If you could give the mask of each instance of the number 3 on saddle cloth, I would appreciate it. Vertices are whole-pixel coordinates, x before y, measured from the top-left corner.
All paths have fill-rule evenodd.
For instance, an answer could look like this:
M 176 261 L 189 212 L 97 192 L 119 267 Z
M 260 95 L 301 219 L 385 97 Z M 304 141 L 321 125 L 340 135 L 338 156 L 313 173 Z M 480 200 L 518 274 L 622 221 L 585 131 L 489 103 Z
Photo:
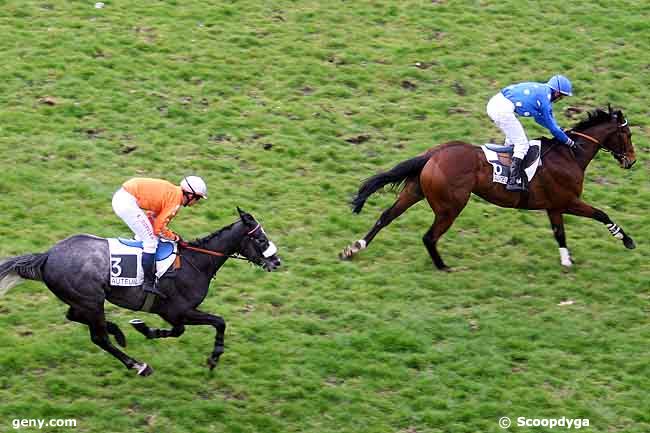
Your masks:
M 144 278 L 141 262 L 142 248 L 142 241 L 137 241 L 118 238 L 108 238 L 110 261 L 110 286 L 137 286 L 142 285 Z M 178 247 L 176 242 L 166 241 L 161 239 L 158 244 L 156 255 L 156 277 L 160 278 L 167 272 L 177 259 L 177 253 Z M 179 267 L 177 263 L 172 270 Z
M 509 146 L 502 146 L 488 143 L 481 147 L 485 155 L 486 159 L 493 167 L 493 182 L 503 184 L 507 184 L 510 172 L 510 166 L 512 157 L 513 147 Z M 523 161 L 523 166 L 529 182 L 531 181 L 541 163 L 541 140 L 531 140 L 529 149 Z

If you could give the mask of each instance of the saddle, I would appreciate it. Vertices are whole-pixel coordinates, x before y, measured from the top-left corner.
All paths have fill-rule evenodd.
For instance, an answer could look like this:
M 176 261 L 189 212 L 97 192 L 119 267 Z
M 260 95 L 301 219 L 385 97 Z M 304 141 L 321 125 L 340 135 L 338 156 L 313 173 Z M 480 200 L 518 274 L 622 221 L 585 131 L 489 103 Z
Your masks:
M 128 286 L 137 286 L 142 285 L 144 279 L 144 275 L 141 264 L 142 246 L 142 242 L 138 241 L 119 238 L 108 238 L 109 247 L 110 269 L 110 285 L 123 287 Z M 178 246 L 176 242 L 161 240 L 158 245 L 155 257 L 156 261 L 156 277 L 160 279 L 164 276 L 173 276 L 168 274 L 180 267 L 180 256 L 177 254 Z
M 487 143 L 481 147 L 487 160 L 493 167 L 493 182 L 503 184 L 507 184 L 510 173 L 510 168 L 512 159 L 513 147 Z M 531 181 L 541 163 L 541 140 L 530 140 L 530 147 L 523 161 L 523 167 L 529 182 Z

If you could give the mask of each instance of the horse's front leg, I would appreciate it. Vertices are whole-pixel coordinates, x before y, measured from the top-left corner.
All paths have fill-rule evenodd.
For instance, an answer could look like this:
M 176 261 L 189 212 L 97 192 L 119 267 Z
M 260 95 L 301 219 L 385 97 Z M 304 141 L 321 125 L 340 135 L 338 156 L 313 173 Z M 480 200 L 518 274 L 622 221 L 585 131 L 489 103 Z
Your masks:
M 593 207 L 581 201 L 575 201 L 566 211 L 566 213 L 589 218 L 594 219 L 606 225 L 611 234 L 616 238 L 622 241 L 625 247 L 629 249 L 635 249 L 635 244 L 632 238 L 625 233 L 622 228 L 613 222 L 606 213 L 599 209 Z
M 182 316 L 183 322 L 187 325 L 210 325 L 214 327 L 216 331 L 215 343 L 213 351 L 207 361 L 210 370 L 214 369 L 218 363 L 220 357 L 224 351 L 224 337 L 226 326 L 226 324 L 223 318 L 218 316 L 196 310 L 189 310 Z
M 139 332 L 149 339 L 163 338 L 174 337 L 180 337 L 184 333 L 185 329 L 184 325 L 180 324 L 173 324 L 172 330 L 153 328 L 149 328 L 145 323 L 145 322 L 139 319 L 132 319 L 129 323 Z
M 551 227 L 555 238 L 558 244 L 561 262 L 561 265 L 567 267 L 571 267 L 573 264 L 571 256 L 566 244 L 566 240 L 563 221 L 562 212 L 555 210 L 546 210 L 551 223 Z

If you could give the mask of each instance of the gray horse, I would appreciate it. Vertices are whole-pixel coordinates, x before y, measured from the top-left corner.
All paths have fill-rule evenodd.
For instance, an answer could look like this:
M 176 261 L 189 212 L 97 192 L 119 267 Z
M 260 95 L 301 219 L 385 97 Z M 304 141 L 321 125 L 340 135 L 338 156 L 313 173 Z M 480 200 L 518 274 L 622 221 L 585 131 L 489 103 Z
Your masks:
M 0 296 L 25 279 L 41 281 L 60 299 L 70 306 L 66 318 L 89 326 L 92 342 L 119 359 L 128 369 L 135 369 L 138 375 L 147 376 L 154 372 L 151 367 L 130 357 L 112 344 L 108 334 L 112 335 L 120 346 L 126 347 L 125 336 L 116 324 L 105 319 L 104 300 L 133 311 L 142 308 L 146 294 L 139 287 L 112 287 L 109 282 L 110 264 L 107 239 L 82 234 L 70 237 L 57 243 L 48 252 L 12 257 L 0 262 Z M 179 243 L 179 252 L 182 265 L 173 280 L 163 278 L 160 290 L 165 296 L 156 299 L 149 311 L 157 314 L 173 326 L 170 330 L 150 328 L 141 320 L 134 320 L 130 323 L 149 339 L 155 338 L 178 337 L 184 333 L 184 325 L 211 325 L 217 330 L 214 348 L 208 359 L 208 365 L 212 371 L 224 350 L 224 334 L 226 325 L 224 318 L 196 310 L 207 295 L 210 281 L 227 259 L 238 255 L 270 272 L 275 270 L 281 265 L 275 247 L 254 217 L 238 208 L 240 220 L 205 237 L 189 243 Z

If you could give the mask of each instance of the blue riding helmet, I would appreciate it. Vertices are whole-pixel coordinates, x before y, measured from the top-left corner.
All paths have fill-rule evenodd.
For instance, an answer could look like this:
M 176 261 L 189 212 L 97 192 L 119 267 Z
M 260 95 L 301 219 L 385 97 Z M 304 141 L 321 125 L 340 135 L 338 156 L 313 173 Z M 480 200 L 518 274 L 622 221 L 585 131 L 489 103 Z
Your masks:
M 564 95 L 568 96 L 572 96 L 572 85 L 570 80 L 562 75 L 554 75 L 547 83 L 548 86 Z

